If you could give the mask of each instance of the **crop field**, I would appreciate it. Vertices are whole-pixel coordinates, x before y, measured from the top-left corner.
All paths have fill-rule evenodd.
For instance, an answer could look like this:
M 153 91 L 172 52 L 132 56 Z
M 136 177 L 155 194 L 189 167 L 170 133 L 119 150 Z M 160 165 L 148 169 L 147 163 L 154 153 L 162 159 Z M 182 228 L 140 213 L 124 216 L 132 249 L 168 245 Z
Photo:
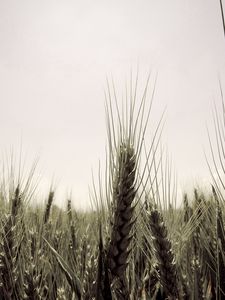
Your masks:
M 114 90 L 109 87 L 106 105 L 108 144 L 106 168 L 103 177 L 100 171 L 97 181 L 93 180 L 92 198 L 93 210 L 85 212 L 79 212 L 73 208 L 72 199 L 67 199 L 67 209 L 63 210 L 54 204 L 54 189 L 51 189 L 44 206 L 31 204 L 34 195 L 31 185 L 32 174 L 23 180 L 14 178 L 12 174 L 4 179 L 1 184 L 0 205 L 1 209 L 0 244 L 0 298 L 4 300 L 39 299 L 83 299 L 87 300 L 96 299 L 133 299 L 225 299 L 225 252 L 223 179 L 224 155 L 224 107 L 222 102 L 222 116 L 215 110 L 214 126 L 216 143 L 209 135 L 210 152 L 207 161 L 212 177 L 211 193 L 206 194 L 196 187 L 191 198 L 185 193 L 181 202 L 176 204 L 176 185 L 168 162 L 161 146 L 161 135 L 163 124 L 163 117 L 153 131 L 150 145 L 144 140 L 152 104 L 147 96 L 148 82 L 139 101 L 136 96 L 136 84 L 132 87 L 124 106 L 120 110 Z
M 155 88 L 150 89 L 152 78 L 148 78 L 140 94 L 139 87 L 138 73 L 127 85 L 121 104 L 113 82 L 108 82 L 105 97 L 106 127 L 108 141 L 105 158 L 98 170 L 94 170 L 93 180 L 90 192 L 92 210 L 82 211 L 74 208 L 72 196 L 65 199 L 66 209 L 59 207 L 55 203 L 56 191 L 52 185 L 45 199 L 36 199 L 36 186 L 33 182 L 36 162 L 27 177 L 23 175 L 22 161 L 18 171 L 13 164 L 6 164 L 2 171 L 0 183 L 0 300 L 158 300 L 162 299 L 177 300 L 221 300 L 225 298 L 225 102 L 220 81 L 220 104 L 216 103 L 212 111 L 212 122 L 214 130 L 208 132 L 208 148 L 205 154 L 205 161 L 211 180 L 208 192 L 194 185 L 192 194 L 188 194 L 184 191 L 182 196 L 177 194 L 177 183 L 170 160 L 164 147 L 162 135 L 164 124 L 164 113 L 156 125 L 150 125 Z M 35 49 L 51 40 L 53 49 L 59 33 L 67 37 L 67 32 L 55 16 L 57 25 L 56 33 L 31 45 Z M 75 46 L 82 45 L 86 62 L 85 73 L 91 67 L 86 50 L 92 49 L 95 37 L 86 37 L 82 37 Z M 17 34 L 8 30 L 6 36 L 10 42 L 13 35 L 19 40 L 27 39 L 21 33 Z M 189 23 L 182 34 L 183 39 L 179 40 L 181 33 L 175 43 L 189 43 L 185 35 L 189 28 Z M 223 33 L 225 38 L 225 25 L 222 0 L 218 2 L 221 12 Z M 60 63 L 60 74 L 64 69 L 64 63 L 57 57 L 50 60 L 51 64 Z M 71 70 L 80 74 L 80 62 L 79 53 L 75 53 L 79 61 Z M 25 51 L 16 44 L 11 47 L 27 56 L 30 51 Z M 18 104 L 9 112 L 12 119 L 17 115 Z M 117 39 L 113 29 L 113 43 L 122 43 L 125 38 Z M 51 72 L 44 76 L 46 86 L 50 85 Z M 75 28 L 87 27 L 89 31 L 93 25 L 78 23 Z M 36 17 L 38 26 L 34 27 L 39 36 L 39 24 L 42 18 Z M 65 38 L 66 57 L 70 47 Z M 62 80 L 55 80 L 53 87 L 61 84 Z M 14 65 L 9 61 L 4 62 L 4 67 Z M 100 40 L 106 36 L 108 41 L 108 32 L 100 35 Z M 104 52 L 99 52 L 98 57 L 104 60 Z M 5 53 L 13 53 L 10 47 L 6 47 Z M 127 23 L 118 22 L 119 30 Z M 15 79 L 10 86 L 9 90 L 14 90 Z M 30 98 L 24 107 L 25 112 L 30 103 Z M 167 16 L 160 11 L 160 20 Z M 131 51 L 125 42 L 124 51 Z M 33 71 L 28 59 L 27 69 Z M 11 24 L 13 20 L 7 19 L 3 22 Z M 50 26 L 43 27 L 46 32 L 52 27 Z M 203 60 L 207 54 L 200 51 Z M 182 72 L 189 74 L 180 64 Z M 61 54 L 62 43 L 60 39 L 59 48 Z M 31 52 L 31 61 L 36 60 Z M 99 28 L 106 25 L 99 22 Z M 51 17 L 46 13 L 46 21 Z M 171 70 L 176 69 L 171 62 Z M 24 85 L 29 88 L 29 80 Z M 131 22 L 139 24 L 138 19 Z M 83 15 L 82 9 L 77 15 Z M 102 19 L 107 22 L 107 15 Z M 194 73 L 200 66 L 195 66 Z M 210 28 L 214 25 L 211 19 Z M 21 68 L 19 63 L 16 72 Z M 133 39 L 132 27 L 130 35 Z M 41 49 L 37 57 L 42 55 Z M 38 90 L 36 97 L 40 99 Z M 11 118 L 7 124 L 11 126 Z M 121 59 L 116 56 L 116 62 Z M 42 104 L 45 111 L 44 99 Z M 123 10 L 128 13 L 127 7 Z M 33 43 L 33 30 L 31 33 Z

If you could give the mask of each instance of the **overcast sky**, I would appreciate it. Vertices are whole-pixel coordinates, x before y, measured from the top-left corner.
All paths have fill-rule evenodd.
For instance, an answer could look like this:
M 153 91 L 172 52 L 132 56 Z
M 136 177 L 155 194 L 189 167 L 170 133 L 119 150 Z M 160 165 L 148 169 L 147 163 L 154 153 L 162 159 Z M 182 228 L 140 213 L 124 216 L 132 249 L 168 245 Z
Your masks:
M 62 203 L 72 188 L 74 202 L 79 206 L 89 201 L 88 187 L 91 183 L 91 167 L 97 172 L 98 160 L 104 160 L 106 139 L 104 104 L 104 91 L 107 75 L 113 75 L 118 91 L 121 91 L 131 69 L 139 65 L 140 81 L 144 82 L 150 69 L 158 75 L 152 118 L 158 120 L 166 106 L 166 124 L 162 141 L 167 145 L 178 174 L 180 188 L 185 188 L 188 182 L 208 178 L 208 173 L 202 149 L 207 148 L 206 129 L 206 121 L 212 127 L 212 102 L 220 103 L 218 76 L 220 76 L 223 88 L 225 90 L 225 40 L 223 34 L 219 1 L 205 0 L 172 0 L 168 1 L 152 0 L 96 1 L 78 0 L 38 0 L 0 0 L 0 102 L 1 106 L 0 131 L 0 147 L 2 152 L 7 151 L 12 145 L 17 153 L 22 138 L 24 153 L 28 153 L 28 166 L 36 155 L 40 156 L 39 170 L 42 175 L 40 189 L 49 187 L 53 176 L 57 185 L 57 201 Z

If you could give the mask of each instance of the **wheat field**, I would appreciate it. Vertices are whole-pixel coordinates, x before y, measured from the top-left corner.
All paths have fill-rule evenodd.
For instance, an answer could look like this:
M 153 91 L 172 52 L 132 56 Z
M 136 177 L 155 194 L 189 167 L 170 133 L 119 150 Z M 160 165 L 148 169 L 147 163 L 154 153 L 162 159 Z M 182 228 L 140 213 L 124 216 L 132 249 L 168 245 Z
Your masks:
M 1 214 L 0 239 L 0 300 L 41 299 L 77 299 L 81 300 L 120 299 L 128 300 L 171 299 L 225 299 L 225 277 L 224 190 L 223 180 L 224 152 L 224 113 L 221 117 L 215 108 L 214 123 L 216 142 L 213 144 L 213 136 L 209 135 L 209 153 L 206 160 L 212 176 L 211 193 L 207 194 L 197 188 L 193 188 L 193 196 L 188 196 L 185 192 L 179 204 L 176 197 L 176 183 L 166 156 L 163 151 L 161 136 L 163 128 L 163 117 L 152 131 L 150 142 L 145 138 L 151 113 L 153 93 L 148 97 L 149 77 L 140 99 L 137 99 L 137 78 L 132 85 L 124 106 L 119 107 L 114 87 L 109 84 L 106 96 L 106 124 L 108 136 L 108 144 L 106 170 L 93 181 L 92 203 L 93 210 L 85 212 L 75 210 L 70 198 L 66 199 L 67 209 L 63 210 L 54 204 L 55 190 L 51 189 L 44 206 L 31 204 L 34 195 L 31 185 L 32 174 L 25 180 L 16 179 L 9 176 L 2 181 L 0 199 Z

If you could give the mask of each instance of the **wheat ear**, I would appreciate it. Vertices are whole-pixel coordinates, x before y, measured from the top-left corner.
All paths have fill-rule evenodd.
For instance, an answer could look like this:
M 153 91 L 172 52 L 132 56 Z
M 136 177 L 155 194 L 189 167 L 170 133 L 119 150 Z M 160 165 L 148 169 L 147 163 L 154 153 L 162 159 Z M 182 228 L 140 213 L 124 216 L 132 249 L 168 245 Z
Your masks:
M 117 299 L 129 299 L 129 294 L 126 279 L 126 274 L 127 260 L 129 253 L 129 247 L 131 239 L 130 233 L 133 223 L 133 216 L 134 208 L 132 205 L 136 192 L 134 185 L 136 166 L 136 160 L 134 148 L 128 143 L 121 143 L 120 150 L 118 154 L 118 168 L 115 172 L 113 195 L 114 212 L 113 223 L 107 257 L 108 259 L 108 264 L 112 279 L 116 284 Z
M 156 209 L 152 209 L 149 215 L 150 225 L 151 230 L 153 238 L 153 242 L 154 244 L 156 257 L 158 261 L 159 272 L 159 276 L 160 282 L 164 289 L 167 295 L 172 299 L 179 299 L 178 284 L 177 271 L 174 256 L 172 249 L 170 239 L 169 241 L 167 230 L 162 217 L 161 213 Z

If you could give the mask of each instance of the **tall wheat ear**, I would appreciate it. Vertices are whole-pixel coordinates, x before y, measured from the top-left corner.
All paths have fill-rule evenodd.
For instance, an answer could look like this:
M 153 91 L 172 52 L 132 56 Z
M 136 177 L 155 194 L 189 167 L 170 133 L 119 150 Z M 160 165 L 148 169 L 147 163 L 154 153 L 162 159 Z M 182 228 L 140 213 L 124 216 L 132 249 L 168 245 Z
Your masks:
M 139 282 L 134 270 L 134 263 L 135 251 L 132 247 L 132 243 L 136 243 L 135 237 L 133 231 L 138 215 L 136 212 L 137 204 L 141 202 L 142 197 L 146 181 L 147 164 L 144 158 L 144 164 L 141 164 L 141 158 L 145 147 L 144 140 L 151 109 L 155 88 L 155 81 L 150 87 L 150 74 L 142 91 L 140 96 L 138 82 L 139 82 L 138 73 L 134 81 L 131 73 L 130 82 L 126 86 L 125 93 L 120 105 L 118 99 L 113 80 L 112 85 L 108 83 L 108 88 L 106 92 L 106 121 L 108 140 L 108 146 L 106 156 L 106 166 L 104 178 L 106 184 L 102 184 L 102 180 L 101 173 L 99 173 L 99 194 L 94 184 L 94 200 L 98 213 L 99 221 L 102 226 L 103 234 L 106 238 L 104 247 L 106 255 L 106 262 L 113 299 L 124 300 L 137 299 Z M 149 131 L 148 139 L 153 143 L 158 140 L 161 132 L 161 119 L 152 137 Z M 147 104 L 148 92 L 152 88 L 150 100 Z M 147 154 L 147 160 L 151 160 L 149 152 Z M 134 285 L 137 286 L 137 293 L 134 292 Z
M 108 257 L 108 264 L 111 275 L 114 280 L 118 299 L 129 299 L 129 294 L 126 277 L 127 260 L 129 253 L 129 247 L 132 236 L 130 234 L 133 223 L 133 216 L 134 208 L 132 205 L 136 193 L 134 185 L 135 177 L 135 170 L 136 160 L 133 147 L 125 143 L 121 143 L 118 159 L 118 170 L 116 175 L 113 196 L 115 205 L 115 210 L 113 223 L 107 257 Z

